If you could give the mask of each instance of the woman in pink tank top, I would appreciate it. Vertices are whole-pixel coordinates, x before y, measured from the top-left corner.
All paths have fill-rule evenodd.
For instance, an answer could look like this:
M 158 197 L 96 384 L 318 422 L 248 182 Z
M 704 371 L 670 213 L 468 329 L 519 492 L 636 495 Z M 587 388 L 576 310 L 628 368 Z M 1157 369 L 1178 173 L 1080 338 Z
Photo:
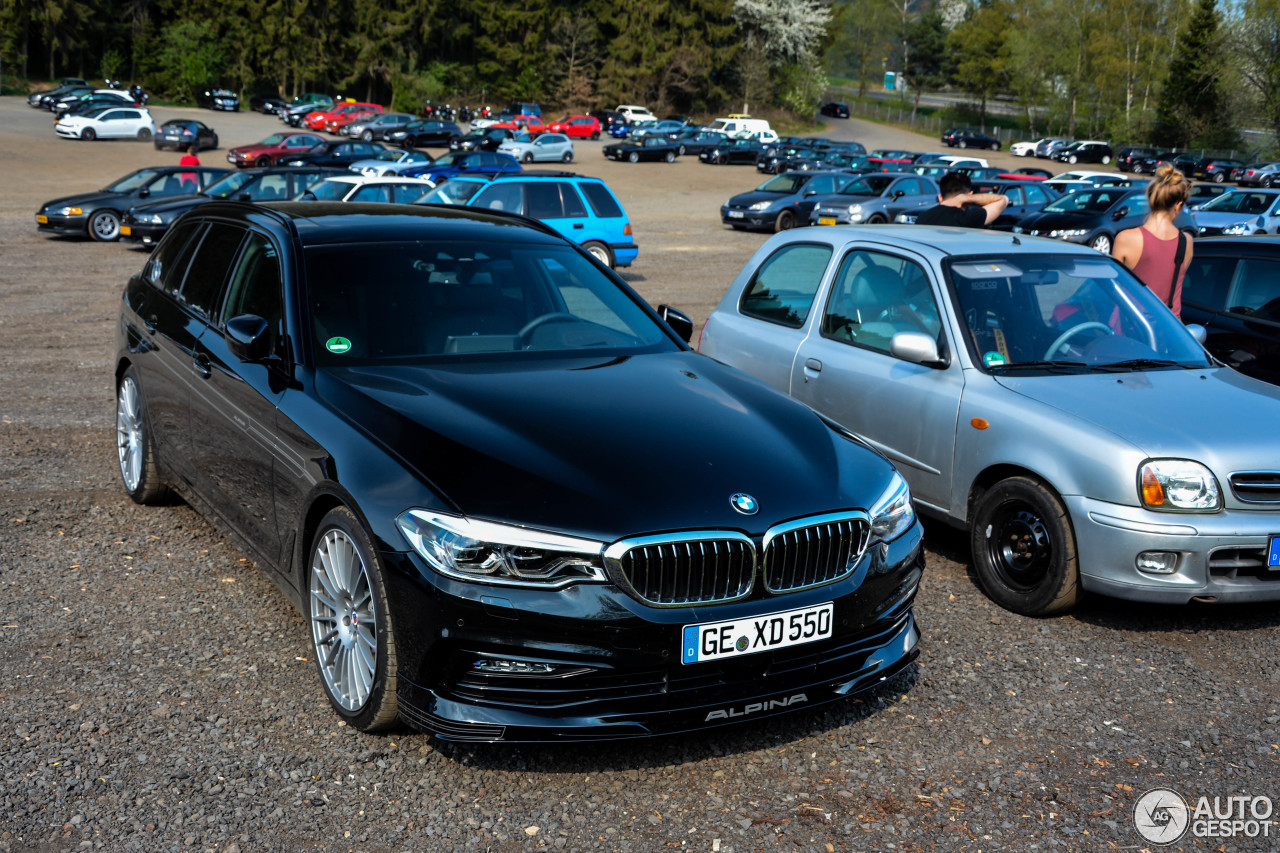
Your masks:
M 1182 281 L 1192 258 L 1192 238 L 1186 234 L 1183 259 L 1174 276 L 1179 233 L 1174 221 L 1185 205 L 1190 191 L 1190 181 L 1172 165 L 1166 164 L 1160 167 L 1146 191 L 1150 212 L 1142 226 L 1126 230 L 1117 235 L 1113 249 L 1113 256 L 1120 260 L 1158 297 L 1180 317 Z

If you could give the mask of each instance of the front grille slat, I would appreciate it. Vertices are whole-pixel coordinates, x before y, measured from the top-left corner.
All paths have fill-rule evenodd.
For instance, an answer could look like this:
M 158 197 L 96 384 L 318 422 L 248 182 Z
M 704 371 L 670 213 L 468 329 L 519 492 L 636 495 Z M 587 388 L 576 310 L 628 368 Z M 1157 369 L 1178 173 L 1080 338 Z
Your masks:
M 864 513 L 852 513 L 818 519 L 804 519 L 792 523 L 766 539 L 764 559 L 766 589 L 772 593 L 784 593 L 829 583 L 848 575 L 862 554 L 869 536 L 869 523 Z
M 1232 490 L 1238 500 L 1251 503 L 1280 503 L 1280 471 L 1257 471 L 1255 472 L 1240 472 L 1232 474 L 1229 479 Z

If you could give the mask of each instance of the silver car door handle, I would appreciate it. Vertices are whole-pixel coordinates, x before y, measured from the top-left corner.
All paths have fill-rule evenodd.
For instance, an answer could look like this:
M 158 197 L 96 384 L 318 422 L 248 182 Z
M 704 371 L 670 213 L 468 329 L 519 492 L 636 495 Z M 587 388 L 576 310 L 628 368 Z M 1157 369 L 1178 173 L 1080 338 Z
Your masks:
M 808 358 L 805 363 L 805 368 L 819 373 L 822 369 L 822 362 L 815 358 Z

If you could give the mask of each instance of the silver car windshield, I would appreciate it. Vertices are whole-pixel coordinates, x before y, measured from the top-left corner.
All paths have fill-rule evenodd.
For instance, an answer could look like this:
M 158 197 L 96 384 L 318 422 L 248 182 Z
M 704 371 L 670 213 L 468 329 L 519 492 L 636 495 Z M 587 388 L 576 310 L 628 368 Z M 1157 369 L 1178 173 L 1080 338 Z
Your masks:
M 307 295 L 316 361 L 321 367 L 413 363 L 480 357 L 514 359 L 554 354 L 623 357 L 645 352 L 674 351 L 679 347 L 651 316 L 590 259 L 571 245 L 512 241 L 485 243 L 443 240 L 312 246 L 305 253 Z
M 1033 369 L 1054 371 L 1131 370 L 1210 367 L 1210 362 L 1203 348 L 1163 303 L 1126 268 L 1110 257 L 1057 254 L 1019 254 L 1010 256 L 954 257 L 943 262 L 973 358 L 991 372 Z

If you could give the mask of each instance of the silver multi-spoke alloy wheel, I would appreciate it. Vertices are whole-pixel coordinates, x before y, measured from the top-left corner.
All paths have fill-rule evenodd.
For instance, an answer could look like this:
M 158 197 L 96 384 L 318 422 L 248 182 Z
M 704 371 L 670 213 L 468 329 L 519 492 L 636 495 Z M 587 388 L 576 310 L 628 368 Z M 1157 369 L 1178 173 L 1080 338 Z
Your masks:
M 122 479 L 127 491 L 132 493 L 137 491 L 142 478 L 144 459 L 144 447 L 143 424 L 140 411 L 140 399 L 137 385 L 132 376 L 126 376 L 120 384 L 117 399 L 117 440 L 118 458 Z
M 354 541 L 345 531 L 335 527 L 327 530 L 314 549 L 310 574 L 310 614 L 313 639 L 320 671 L 326 689 L 333 701 L 348 712 L 359 711 L 369 700 L 377 673 L 378 623 L 369 576 L 370 571 Z

